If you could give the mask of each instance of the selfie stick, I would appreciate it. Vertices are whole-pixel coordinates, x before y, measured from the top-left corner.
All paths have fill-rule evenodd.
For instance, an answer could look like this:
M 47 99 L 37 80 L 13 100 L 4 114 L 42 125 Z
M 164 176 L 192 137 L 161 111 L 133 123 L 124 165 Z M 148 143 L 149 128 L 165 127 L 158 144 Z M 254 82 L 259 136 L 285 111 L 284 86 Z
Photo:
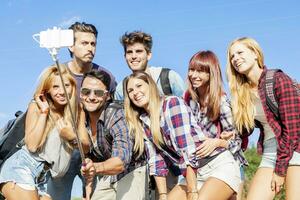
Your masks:
M 43 40 L 41 37 L 42 32 L 39 34 L 35 34 L 33 35 L 33 39 L 39 43 L 40 43 L 40 47 L 44 47 L 47 48 L 52 58 L 52 59 L 56 64 L 63 87 L 64 93 L 67 99 L 67 104 L 71 115 L 72 123 L 72 127 L 74 132 L 76 136 L 76 139 L 81 157 L 82 163 L 85 163 L 85 158 L 83 149 L 81 141 L 80 141 L 78 132 L 75 119 L 75 116 L 71 108 L 70 99 L 65 87 L 65 84 L 62 75 L 61 68 L 58 61 L 57 57 L 59 48 L 62 47 L 61 44 L 53 42 L 48 43 L 44 44 L 41 40 Z M 60 30 L 55 27 L 51 30 L 50 28 L 49 30 L 43 32 L 49 32 L 51 37 L 52 36 L 53 38 L 53 34 L 51 35 L 54 31 L 56 35 L 60 35 L 56 33 L 56 32 Z M 69 42 L 68 46 L 72 46 L 73 45 L 73 31 L 71 30 L 67 30 L 72 32 L 68 39 L 69 39 L 69 41 L 71 36 L 71 43 Z M 35 38 L 38 36 L 40 37 L 40 41 L 39 41 Z M 57 36 L 55 35 L 54 35 L 55 38 Z

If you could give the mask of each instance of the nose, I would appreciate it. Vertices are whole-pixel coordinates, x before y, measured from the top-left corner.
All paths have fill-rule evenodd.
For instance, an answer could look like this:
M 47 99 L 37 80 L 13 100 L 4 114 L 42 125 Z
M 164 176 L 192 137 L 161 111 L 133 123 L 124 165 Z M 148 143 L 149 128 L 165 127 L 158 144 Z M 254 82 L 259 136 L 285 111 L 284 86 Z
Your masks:
M 88 94 L 89 99 L 93 99 L 91 100 L 96 99 L 96 97 L 94 91 L 91 91 L 89 95 Z
M 132 92 L 134 96 L 136 96 L 138 92 L 137 91 L 135 88 Z
M 139 88 L 134 88 L 136 89 L 133 89 L 132 93 L 135 98 L 139 93 L 140 92 Z
M 191 75 L 192 78 L 196 78 L 198 75 L 199 74 L 197 70 L 194 70 Z
M 64 94 L 64 90 L 62 86 L 60 88 L 59 86 L 58 92 L 60 95 Z
M 235 54 L 233 55 L 232 56 L 232 61 L 235 62 L 239 59 L 239 56 Z
M 136 51 L 135 53 L 134 51 L 131 55 L 132 59 L 136 59 L 137 57 Z
M 93 51 L 94 47 L 92 44 L 89 44 L 88 46 L 88 50 L 91 51 Z

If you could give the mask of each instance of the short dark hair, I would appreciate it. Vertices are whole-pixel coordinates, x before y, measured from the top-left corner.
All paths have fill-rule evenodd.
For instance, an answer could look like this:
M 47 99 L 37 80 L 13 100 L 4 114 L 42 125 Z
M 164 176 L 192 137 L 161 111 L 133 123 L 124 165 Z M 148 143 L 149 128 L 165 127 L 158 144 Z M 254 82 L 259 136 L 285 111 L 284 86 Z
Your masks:
M 74 34 L 74 44 L 76 39 L 75 37 L 75 33 L 77 32 L 81 32 L 90 33 L 94 34 L 97 39 L 98 33 L 98 32 L 95 26 L 94 25 L 83 22 L 76 22 L 70 26 L 69 29 L 73 30 Z M 73 54 L 70 50 L 69 53 L 70 51 L 70 56 L 73 57 Z
M 106 72 L 102 70 L 94 70 L 96 69 L 92 70 L 86 73 L 84 73 L 83 79 L 81 84 L 81 86 L 86 77 L 95 78 L 99 80 L 105 85 L 107 90 L 110 92 L 110 84 L 111 80 L 110 75 Z
M 132 45 L 136 43 L 140 43 L 143 44 L 148 54 L 149 53 L 150 53 L 152 48 L 153 40 L 152 42 L 152 37 L 151 35 L 141 31 L 135 31 L 128 33 L 127 31 L 120 39 L 120 41 L 123 46 L 125 53 L 128 45 Z

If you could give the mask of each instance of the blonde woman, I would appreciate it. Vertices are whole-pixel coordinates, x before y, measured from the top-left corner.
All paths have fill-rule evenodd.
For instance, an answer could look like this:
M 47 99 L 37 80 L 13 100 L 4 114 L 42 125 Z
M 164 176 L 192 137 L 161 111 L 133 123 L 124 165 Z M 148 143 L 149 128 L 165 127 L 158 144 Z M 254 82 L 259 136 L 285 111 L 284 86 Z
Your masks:
M 34 99 L 29 104 L 26 116 L 25 129 L 25 145 L 8 159 L 3 165 L 0 172 L 0 184 L 1 192 L 6 199 L 15 200 L 19 200 L 52 199 L 47 194 L 44 187 L 50 174 L 54 177 L 62 177 L 68 168 L 70 161 L 71 153 L 73 149 L 72 144 L 75 138 L 75 135 L 71 126 L 71 120 L 70 111 L 67 105 L 67 97 L 65 93 L 56 67 L 51 67 L 44 70 L 40 77 L 40 81 L 34 94 Z M 77 120 L 79 136 L 83 143 L 86 150 L 89 146 L 88 136 L 84 125 L 85 117 L 82 111 L 78 112 L 78 105 L 76 102 L 76 82 L 66 69 L 62 67 L 62 75 L 69 98 L 72 111 L 77 116 Z
M 250 132 L 256 125 L 261 131 L 258 143 L 258 150 L 262 155 L 262 160 L 258 169 L 252 180 L 247 199 L 251 200 L 262 199 L 273 199 L 276 194 L 285 187 L 286 191 L 286 199 L 299 199 L 298 195 L 300 186 L 300 147 L 299 143 L 300 139 L 300 97 L 297 92 L 290 77 L 282 72 L 275 73 L 274 94 L 278 102 L 279 110 L 279 117 L 277 118 L 267 105 L 266 100 L 266 74 L 268 70 L 264 64 L 264 60 L 263 53 L 259 45 L 254 39 L 245 37 L 234 40 L 229 46 L 227 54 L 227 73 L 232 99 L 232 104 L 234 121 L 236 126 L 239 131 L 245 129 Z
M 126 119 L 128 122 L 130 132 L 135 138 L 134 150 L 138 155 L 142 155 L 145 148 L 150 169 L 150 175 L 154 175 L 159 195 L 159 200 L 170 199 L 198 199 L 198 194 L 196 183 L 196 176 L 195 172 L 199 164 L 195 154 L 196 146 L 200 145 L 203 135 L 201 129 L 197 124 L 190 109 L 181 98 L 173 96 L 162 98 L 160 96 L 156 84 L 149 75 L 144 72 L 135 72 L 124 79 L 124 102 Z M 187 186 L 185 189 L 187 192 L 187 196 L 177 197 L 171 195 L 172 191 L 167 195 L 166 177 L 171 168 L 176 175 L 182 174 L 186 176 Z M 173 169 L 178 169 L 177 171 Z

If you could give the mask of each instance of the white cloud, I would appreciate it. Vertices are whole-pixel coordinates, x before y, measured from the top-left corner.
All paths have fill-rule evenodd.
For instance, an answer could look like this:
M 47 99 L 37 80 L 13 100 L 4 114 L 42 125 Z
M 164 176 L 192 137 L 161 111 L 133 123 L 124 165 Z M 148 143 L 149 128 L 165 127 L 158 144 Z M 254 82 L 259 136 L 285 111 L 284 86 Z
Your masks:
M 80 21 L 81 17 L 80 19 L 80 16 L 74 16 L 68 19 L 64 20 L 60 23 L 59 24 L 58 26 L 63 28 L 67 28 L 72 24 L 77 21 Z

